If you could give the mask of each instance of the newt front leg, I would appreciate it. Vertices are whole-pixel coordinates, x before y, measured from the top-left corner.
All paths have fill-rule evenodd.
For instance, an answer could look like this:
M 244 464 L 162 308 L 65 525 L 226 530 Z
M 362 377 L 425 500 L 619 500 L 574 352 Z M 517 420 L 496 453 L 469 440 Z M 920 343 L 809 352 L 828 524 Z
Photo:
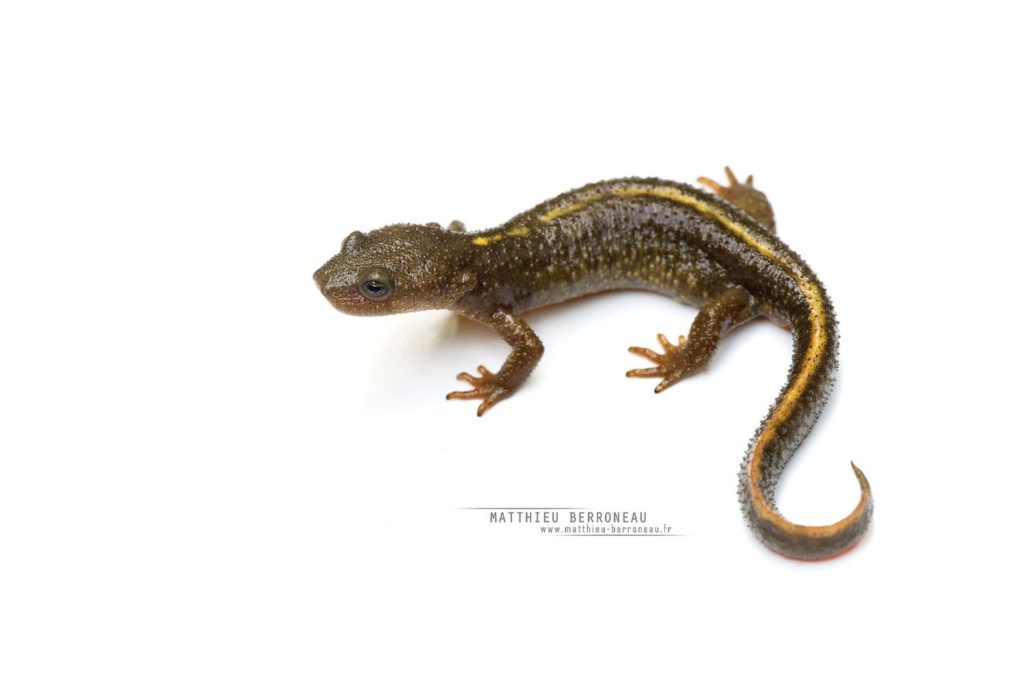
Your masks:
M 513 394 L 527 378 L 539 361 L 543 353 L 543 345 L 531 328 L 521 319 L 506 309 L 498 309 L 488 317 L 477 317 L 473 318 L 490 326 L 513 348 L 496 375 L 482 365 L 478 367 L 479 378 L 463 371 L 456 378 L 470 383 L 474 388 L 466 391 L 454 391 L 447 394 L 446 399 L 480 399 L 482 403 L 478 406 L 477 415 L 482 416 L 490 407 Z

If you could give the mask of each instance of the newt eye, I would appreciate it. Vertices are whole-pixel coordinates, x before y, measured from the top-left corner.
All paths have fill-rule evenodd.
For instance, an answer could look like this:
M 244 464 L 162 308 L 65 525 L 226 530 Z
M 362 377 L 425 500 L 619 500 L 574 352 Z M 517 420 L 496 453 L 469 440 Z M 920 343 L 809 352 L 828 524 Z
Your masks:
M 378 267 L 369 269 L 360 273 L 359 278 L 360 282 L 359 289 L 361 294 L 367 298 L 374 301 L 382 301 L 388 298 L 391 294 L 393 290 L 393 284 L 391 276 L 387 270 Z
M 362 284 L 362 291 L 367 297 L 378 300 L 385 298 L 390 292 L 389 286 L 383 282 L 376 280 L 370 280 Z

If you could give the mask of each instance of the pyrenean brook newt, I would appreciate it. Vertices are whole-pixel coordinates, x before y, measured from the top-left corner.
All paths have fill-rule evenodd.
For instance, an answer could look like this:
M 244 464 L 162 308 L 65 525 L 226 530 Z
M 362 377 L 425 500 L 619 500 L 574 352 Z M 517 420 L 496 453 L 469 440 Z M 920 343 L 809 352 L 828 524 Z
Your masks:
M 438 224 L 400 224 L 348 235 L 339 252 L 313 275 L 324 296 L 341 312 L 358 315 L 379 315 L 430 309 L 447 309 L 490 326 L 513 348 L 497 373 L 478 366 L 478 375 L 458 374 L 472 389 L 448 393 L 448 399 L 479 399 L 478 416 L 516 392 L 542 357 L 543 344 L 520 316 L 526 311 L 602 291 L 632 288 L 657 292 L 699 307 L 688 336 L 675 343 L 659 333 L 660 352 L 635 346 L 629 349 L 654 364 L 627 372 L 628 377 L 658 377 L 657 393 L 707 366 L 723 334 L 753 317 L 765 316 L 792 331 L 795 351 L 787 382 L 751 441 L 741 469 L 739 491 L 742 508 L 756 536 L 772 550 L 795 559 L 823 559 L 839 555 L 857 543 L 868 527 L 874 504 L 865 474 L 852 465 L 862 493 L 858 505 L 846 518 L 827 526 L 792 524 L 777 511 L 773 495 L 783 469 L 815 423 L 827 400 L 837 368 L 838 337 L 836 317 L 823 285 L 804 261 L 776 236 L 773 212 L 764 194 L 754 188 L 751 177 L 741 184 L 727 167 L 728 187 L 700 177 L 713 194 L 673 181 L 633 178 L 598 182 L 561 194 L 493 229 L 468 233 L 458 221 L 444 229 Z

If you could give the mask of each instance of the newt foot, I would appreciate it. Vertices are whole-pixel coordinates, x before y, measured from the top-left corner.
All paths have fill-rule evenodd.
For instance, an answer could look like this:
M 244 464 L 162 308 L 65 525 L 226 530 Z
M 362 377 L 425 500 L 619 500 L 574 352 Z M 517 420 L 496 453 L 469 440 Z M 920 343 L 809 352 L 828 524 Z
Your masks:
M 728 165 L 724 170 L 728 180 L 728 185 L 724 186 L 709 178 L 704 176 L 699 177 L 697 181 L 709 188 L 716 194 L 724 198 L 729 199 L 731 195 L 741 194 L 749 191 L 744 188 L 753 186 L 753 176 L 749 174 L 744 183 L 740 183 L 731 169 Z
M 697 178 L 699 183 L 709 188 L 718 196 L 746 212 L 771 232 L 775 231 L 774 215 L 770 204 L 765 195 L 753 186 L 753 176 L 749 175 L 743 183 L 739 182 L 731 168 L 725 166 L 725 173 L 728 179 L 728 185 L 724 186 L 713 180 L 704 176 Z
M 630 370 L 625 375 L 630 378 L 641 377 L 662 377 L 663 379 L 657 386 L 654 392 L 659 393 L 676 383 L 690 373 L 687 367 L 682 361 L 682 351 L 686 342 L 685 336 L 680 335 L 678 344 L 672 344 L 665 335 L 659 333 L 657 337 L 665 352 L 662 354 L 644 347 L 629 347 L 629 351 L 646 358 L 657 366 Z
M 478 399 L 482 401 L 477 410 L 477 416 L 481 416 L 496 403 L 511 395 L 511 391 L 501 383 L 499 377 L 482 365 L 477 368 L 480 374 L 479 378 L 466 372 L 459 373 L 456 378 L 461 381 L 465 381 L 474 387 L 470 390 L 449 392 L 446 396 L 447 400 L 456 399 L 463 400 Z

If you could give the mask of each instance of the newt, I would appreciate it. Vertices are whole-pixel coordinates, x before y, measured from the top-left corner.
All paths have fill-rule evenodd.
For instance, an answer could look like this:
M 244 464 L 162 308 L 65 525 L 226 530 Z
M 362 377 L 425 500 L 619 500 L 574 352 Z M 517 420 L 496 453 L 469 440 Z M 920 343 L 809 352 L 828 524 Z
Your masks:
M 802 258 L 776 236 L 774 214 L 765 194 L 754 188 L 752 176 L 740 183 L 727 167 L 727 186 L 699 177 L 708 192 L 685 184 L 653 178 L 628 178 L 593 183 L 557 196 L 492 229 L 468 233 L 458 220 L 445 229 L 439 223 L 390 225 L 365 233 L 356 230 L 345 238 L 338 253 L 313 274 L 322 294 L 340 311 L 356 315 L 378 315 L 444 308 L 491 327 L 512 347 L 497 373 L 479 365 L 476 375 L 464 372 L 456 376 L 471 388 L 446 394 L 448 399 L 479 400 L 478 416 L 515 393 L 541 359 L 544 345 L 522 317 L 527 311 L 602 291 L 627 289 L 654 291 L 700 308 L 687 334 L 674 342 L 658 333 L 660 352 L 640 346 L 628 350 L 652 362 L 651 366 L 630 370 L 626 377 L 657 377 L 656 394 L 706 367 L 724 335 L 751 318 L 764 316 L 792 332 L 794 351 L 787 381 L 751 440 L 740 471 L 739 498 L 751 531 L 771 550 L 793 559 L 816 560 L 836 556 L 853 547 L 866 532 L 873 510 L 872 492 L 863 471 L 850 462 L 860 487 L 860 502 L 845 518 L 828 526 L 795 525 L 780 514 L 773 499 L 781 474 L 825 406 L 837 371 L 838 347 L 837 320 L 824 286 Z

